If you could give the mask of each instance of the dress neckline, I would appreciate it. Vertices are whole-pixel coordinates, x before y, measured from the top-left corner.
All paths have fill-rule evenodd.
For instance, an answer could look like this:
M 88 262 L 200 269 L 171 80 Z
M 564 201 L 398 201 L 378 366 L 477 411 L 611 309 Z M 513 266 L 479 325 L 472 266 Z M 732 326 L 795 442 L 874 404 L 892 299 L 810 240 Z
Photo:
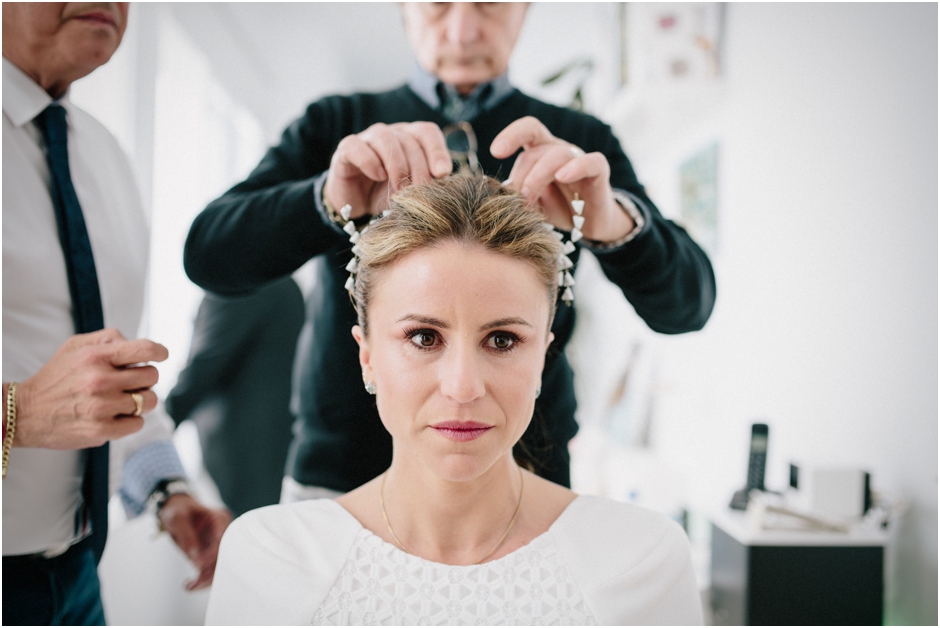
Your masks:
M 396 553 L 404 556 L 408 559 L 439 567 L 466 569 L 493 566 L 505 560 L 513 558 L 519 553 L 542 542 L 558 526 L 560 522 L 568 516 L 574 504 L 583 500 L 583 496 L 577 495 L 565 508 L 546 531 L 535 537 L 526 544 L 497 559 L 479 564 L 473 565 L 453 565 L 432 561 L 404 551 L 394 544 L 390 543 L 363 526 L 355 516 L 333 499 L 321 500 L 330 502 L 337 509 L 353 524 L 359 529 L 359 534 L 365 533 L 366 540 L 373 536 L 383 547 L 391 548 L 392 556 Z

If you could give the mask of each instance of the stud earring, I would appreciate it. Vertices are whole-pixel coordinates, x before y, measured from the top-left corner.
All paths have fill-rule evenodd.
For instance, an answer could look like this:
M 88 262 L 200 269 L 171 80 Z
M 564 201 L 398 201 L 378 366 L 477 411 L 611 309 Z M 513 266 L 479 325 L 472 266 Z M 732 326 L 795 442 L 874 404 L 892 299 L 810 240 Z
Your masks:
M 376 395 L 376 387 L 373 381 L 364 381 L 364 387 L 368 394 L 372 395 Z
M 540 396 L 542 388 L 541 389 L 541 385 L 538 385 L 535 391 L 535 397 L 536 399 Z

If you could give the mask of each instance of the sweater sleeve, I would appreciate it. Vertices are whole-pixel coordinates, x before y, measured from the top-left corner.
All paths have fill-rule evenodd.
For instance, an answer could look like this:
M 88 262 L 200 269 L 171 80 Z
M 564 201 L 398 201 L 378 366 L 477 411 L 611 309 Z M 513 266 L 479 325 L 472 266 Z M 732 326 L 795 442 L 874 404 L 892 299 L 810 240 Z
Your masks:
M 601 625 L 701 625 L 703 621 L 701 601 L 694 574 L 688 540 L 680 526 L 663 515 L 634 506 L 601 498 L 581 496 L 571 505 L 578 508 L 570 517 L 561 517 L 552 529 L 552 535 L 581 591 L 586 602 Z
M 305 114 L 284 131 L 279 144 L 270 149 L 249 177 L 209 204 L 197 217 L 191 227 L 184 249 L 184 267 L 191 280 L 206 290 L 223 294 L 240 294 L 247 293 L 265 283 L 293 272 L 311 258 L 344 243 L 343 237 L 315 207 L 314 192 L 316 175 L 328 169 L 332 154 L 344 128 L 349 107 L 345 99 L 333 96 L 310 105 Z
M 218 394 L 229 383 L 229 379 L 243 367 L 246 352 L 251 344 L 264 337 L 263 330 L 269 326 L 284 325 L 284 329 L 299 328 L 303 321 L 304 303 L 300 289 L 290 276 L 265 285 L 249 296 L 236 298 L 207 294 L 199 306 L 193 329 L 193 337 L 187 364 L 178 377 L 177 382 L 167 395 L 164 404 L 167 412 L 177 425 L 189 417 L 200 404 Z
M 339 574 L 359 531 L 352 517 L 332 500 L 310 500 L 294 504 L 271 506 L 250 511 L 234 521 L 226 531 L 223 537 L 206 616 L 206 625 L 309 625 L 320 605 L 326 597 Z
M 606 276 L 619 287 L 637 313 L 655 332 L 674 334 L 699 330 L 704 326 L 713 309 L 716 293 L 715 276 L 707 255 L 680 226 L 662 216 L 637 179 L 629 160 L 609 127 L 600 124 L 601 150 L 607 157 L 611 170 L 610 185 L 626 192 L 649 221 L 643 231 L 632 240 L 616 248 L 592 250 Z

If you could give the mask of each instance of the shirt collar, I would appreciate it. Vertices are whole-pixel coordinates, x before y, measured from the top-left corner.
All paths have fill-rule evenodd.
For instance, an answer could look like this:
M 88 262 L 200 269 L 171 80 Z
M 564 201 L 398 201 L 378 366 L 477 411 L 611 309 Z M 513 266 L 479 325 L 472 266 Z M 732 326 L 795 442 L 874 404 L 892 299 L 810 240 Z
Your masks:
M 416 63 L 408 84 L 410 89 L 435 111 L 439 111 L 441 107 L 441 100 L 437 90 L 438 84 L 442 83 L 433 73 L 429 72 Z M 480 105 L 483 111 L 491 109 L 514 90 L 508 78 L 508 72 L 503 73 L 488 83 L 492 88 L 485 101 Z M 476 90 L 480 90 L 487 84 L 485 83 L 477 86 Z
M 36 82 L 5 57 L 2 61 L 2 84 L 3 88 L 2 101 L 2 107 L 4 112 L 15 126 L 20 127 L 31 121 L 49 105 L 54 101 Z

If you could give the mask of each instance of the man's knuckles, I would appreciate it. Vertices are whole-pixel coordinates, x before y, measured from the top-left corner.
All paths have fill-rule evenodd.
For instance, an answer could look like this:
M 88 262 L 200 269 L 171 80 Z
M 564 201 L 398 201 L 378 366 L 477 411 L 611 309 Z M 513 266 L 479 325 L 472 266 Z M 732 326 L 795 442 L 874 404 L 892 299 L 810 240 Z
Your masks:
M 152 364 L 140 367 L 135 367 L 134 377 L 135 383 L 137 388 L 150 388 L 159 382 L 159 372 Z
M 371 146 L 381 149 L 389 149 L 393 142 L 394 134 L 392 130 L 388 125 L 381 123 L 376 123 L 360 134 L 360 138 Z
M 88 371 L 83 375 L 81 386 L 93 397 L 101 397 L 114 391 L 117 387 L 117 382 L 112 373 L 106 372 L 98 369 Z
M 425 143 L 433 145 L 438 144 L 443 151 L 445 148 L 445 143 L 443 134 L 441 130 L 436 124 L 430 122 L 422 121 L 418 122 L 408 123 L 403 129 L 407 132 L 422 139 Z
M 91 345 L 111 343 L 117 341 L 124 340 L 123 336 L 116 328 L 105 328 L 94 332 L 72 335 L 63 345 L 72 348 L 77 348 Z

